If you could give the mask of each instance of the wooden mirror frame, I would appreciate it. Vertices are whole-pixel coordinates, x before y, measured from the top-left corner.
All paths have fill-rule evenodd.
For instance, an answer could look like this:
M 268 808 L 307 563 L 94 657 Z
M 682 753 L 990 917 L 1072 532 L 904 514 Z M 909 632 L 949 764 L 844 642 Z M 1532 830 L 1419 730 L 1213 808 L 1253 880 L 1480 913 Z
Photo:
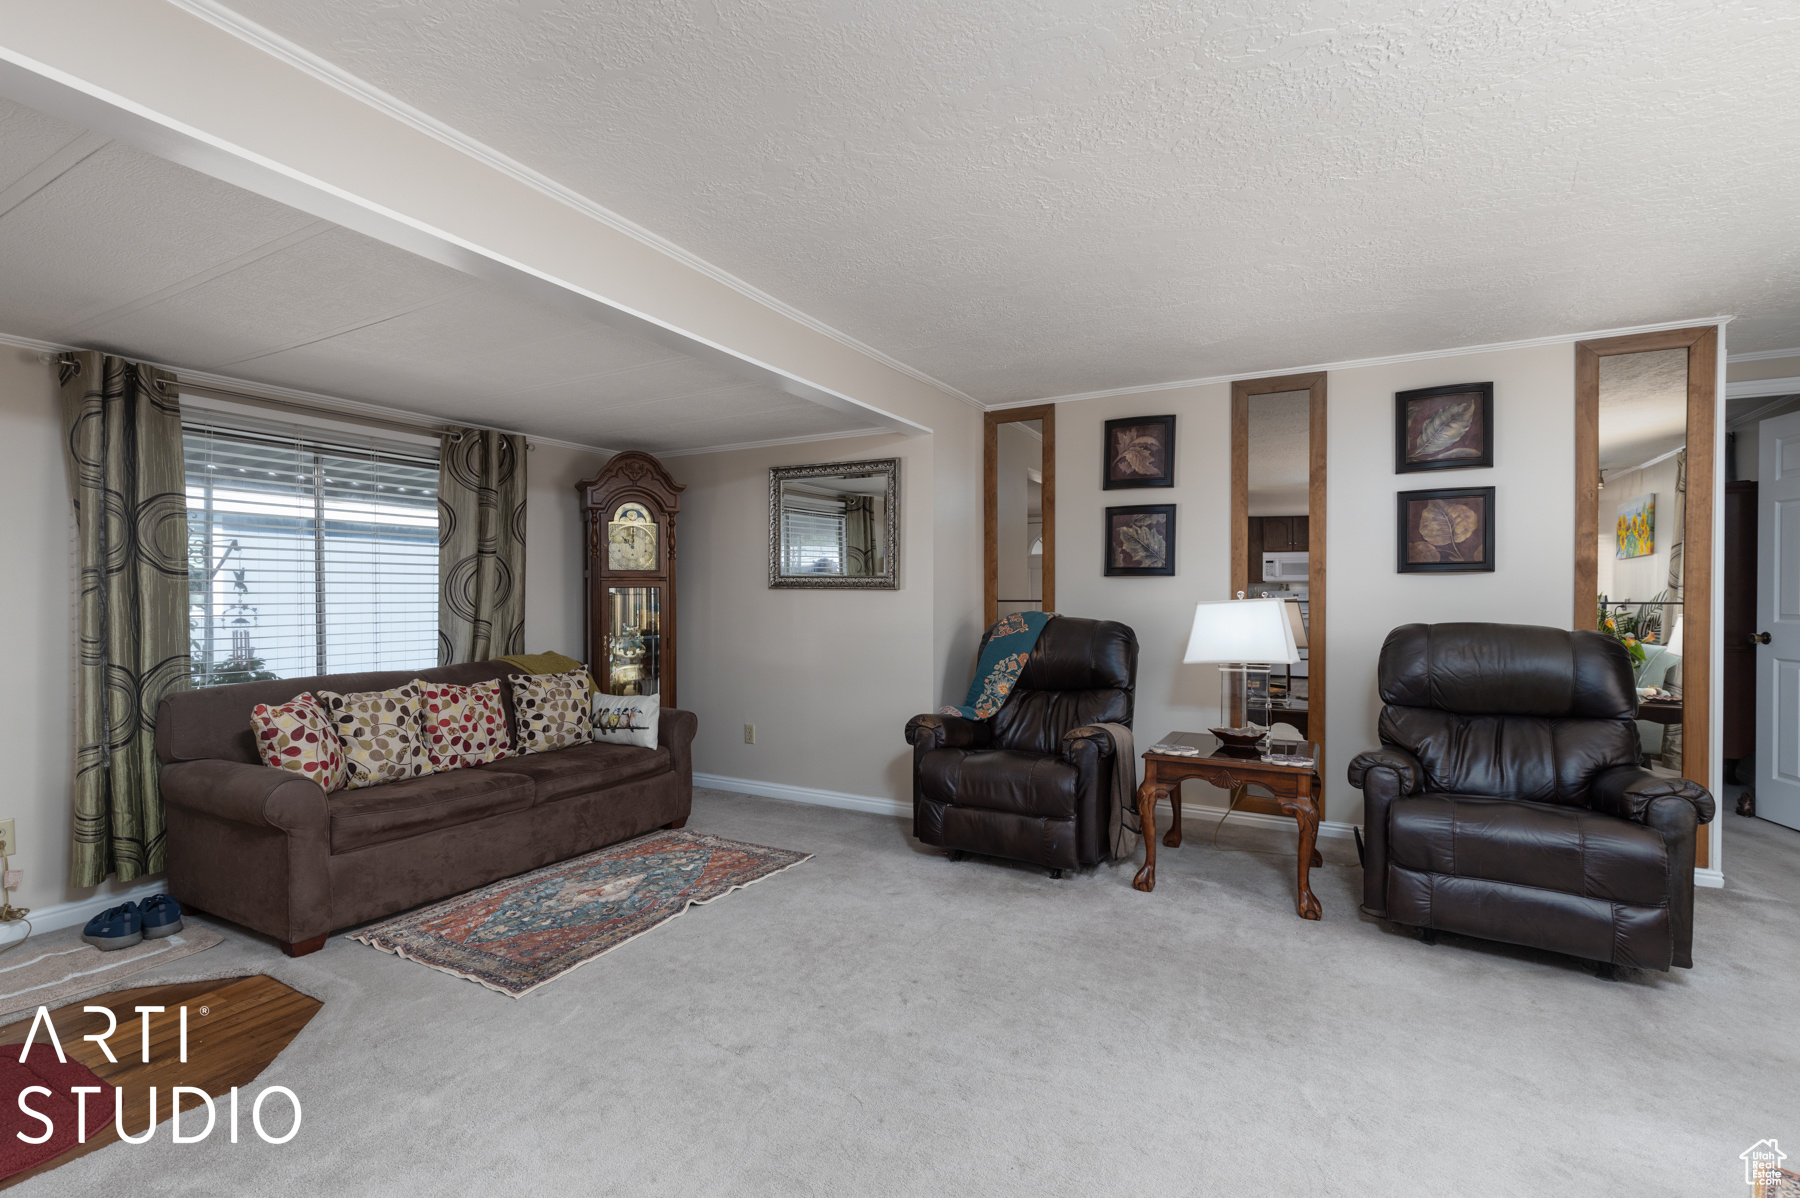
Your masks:
M 1322 762 L 1325 754 L 1326 698 L 1326 545 L 1327 377 L 1325 371 L 1233 382 L 1231 396 L 1231 595 L 1249 591 L 1248 438 L 1249 402 L 1252 396 L 1297 391 L 1310 392 L 1308 518 L 1309 527 L 1307 739 L 1318 745 Z
M 1682 775 L 1711 789 L 1711 716 L 1715 454 L 1717 411 L 1718 328 L 1711 325 L 1579 342 L 1575 347 L 1575 444 L 1576 464 L 1574 606 L 1572 628 L 1592 628 L 1597 604 L 1599 504 L 1598 425 L 1600 357 L 1674 349 L 1687 349 L 1687 479 L 1683 548 L 1683 614 L 1686 619 L 1682 660 Z M 1710 828 L 1704 824 L 1697 831 L 1696 866 L 1712 867 Z
M 1043 404 L 985 412 L 983 453 L 984 467 L 983 516 L 984 559 L 984 608 L 987 627 L 991 627 L 998 619 L 998 515 L 997 479 L 998 425 L 1007 423 L 1041 421 L 1043 440 L 1041 507 L 1042 511 L 1042 591 L 1040 610 L 1052 613 L 1055 609 L 1055 405 Z

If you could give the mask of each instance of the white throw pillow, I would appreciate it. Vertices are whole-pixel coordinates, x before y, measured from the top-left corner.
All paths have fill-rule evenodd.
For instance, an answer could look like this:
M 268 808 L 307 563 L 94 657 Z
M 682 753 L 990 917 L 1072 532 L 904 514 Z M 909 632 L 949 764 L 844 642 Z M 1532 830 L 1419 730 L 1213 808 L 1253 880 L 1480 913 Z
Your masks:
M 594 694 L 592 704 L 592 740 L 597 743 L 636 746 L 655 749 L 658 743 L 658 726 L 661 706 L 659 695 L 628 696 Z

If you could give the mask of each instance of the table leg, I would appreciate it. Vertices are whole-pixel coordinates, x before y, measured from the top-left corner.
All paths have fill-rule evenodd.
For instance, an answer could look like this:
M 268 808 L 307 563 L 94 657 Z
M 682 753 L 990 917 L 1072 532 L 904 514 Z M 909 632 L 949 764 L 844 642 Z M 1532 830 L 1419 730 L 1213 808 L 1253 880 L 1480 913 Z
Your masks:
M 1181 782 L 1176 782 L 1167 790 L 1173 818 L 1171 828 L 1162 840 L 1165 847 L 1179 848 L 1182 842 Z
M 1283 814 L 1296 819 L 1299 829 L 1296 912 L 1304 919 L 1317 920 L 1321 919 L 1321 906 L 1310 888 L 1310 870 L 1314 864 L 1323 864 L 1316 850 L 1319 817 L 1318 806 L 1309 792 L 1311 787 L 1303 787 L 1303 792 L 1291 799 L 1283 797 L 1279 801 Z
M 1153 891 L 1155 883 L 1156 828 L 1155 821 L 1155 806 L 1159 788 L 1153 780 L 1147 778 L 1138 790 L 1137 801 L 1145 853 L 1144 863 L 1134 878 L 1133 887 L 1143 892 Z

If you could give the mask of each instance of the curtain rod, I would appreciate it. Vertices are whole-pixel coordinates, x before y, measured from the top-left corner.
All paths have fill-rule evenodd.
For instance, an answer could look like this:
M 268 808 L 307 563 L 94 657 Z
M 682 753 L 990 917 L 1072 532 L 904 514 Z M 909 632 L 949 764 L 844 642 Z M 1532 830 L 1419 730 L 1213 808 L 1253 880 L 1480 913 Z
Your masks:
M 452 426 L 422 418 L 417 421 L 393 420 L 325 405 L 272 397 L 196 382 L 183 378 L 177 373 L 178 390 L 210 398 L 242 403 L 283 411 L 336 419 L 393 431 L 411 433 L 447 434 Z

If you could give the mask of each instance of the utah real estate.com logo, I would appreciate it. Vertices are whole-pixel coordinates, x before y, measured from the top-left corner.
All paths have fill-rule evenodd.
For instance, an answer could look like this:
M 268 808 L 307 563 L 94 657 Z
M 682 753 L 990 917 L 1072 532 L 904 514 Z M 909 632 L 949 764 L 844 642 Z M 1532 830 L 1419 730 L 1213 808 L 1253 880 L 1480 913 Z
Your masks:
M 284 1144 L 296 1137 L 301 1125 L 301 1105 L 295 1092 L 285 1086 L 273 1085 L 260 1091 L 251 1109 L 251 1122 L 258 1137 L 270 1144 Z M 196 1143 L 205 1140 L 213 1130 L 217 1113 L 211 1095 L 197 1087 L 175 1085 L 169 1093 L 171 1137 L 176 1144 Z M 28 1144 L 44 1144 L 57 1132 L 52 1117 L 31 1105 L 34 1098 L 54 1098 L 54 1092 L 44 1085 L 25 1086 L 18 1097 L 19 1110 L 44 1126 L 40 1134 L 33 1136 L 19 1130 L 17 1138 Z M 53 1049 L 60 1064 L 68 1061 L 47 1007 L 38 1007 L 18 1060 L 25 1064 L 42 1028 L 46 1038 L 39 1052 Z M 115 1126 L 120 1139 L 134 1145 L 150 1141 L 157 1127 L 157 1087 L 149 1087 L 148 1127 L 141 1135 L 128 1134 L 125 1127 L 123 1087 L 114 1087 Z M 284 1096 L 292 1108 L 292 1124 L 283 1135 L 270 1135 L 263 1127 L 263 1104 L 272 1095 Z M 179 1104 L 184 1093 L 204 1104 L 206 1124 L 197 1134 L 182 1134 Z M 117 1016 L 107 1007 L 85 1006 L 83 1012 L 106 1016 L 110 1024 L 105 1032 L 81 1037 L 96 1043 L 109 1062 L 119 1064 L 108 1041 L 118 1030 Z M 88 1095 L 104 1093 L 100 1086 L 74 1086 L 68 1091 L 75 1098 L 77 1143 L 86 1143 L 88 1119 L 86 1109 Z M 142 1020 L 141 1061 L 151 1063 L 151 1015 L 166 1013 L 162 1006 L 136 1006 Z M 238 1087 L 232 1086 L 228 1101 L 229 1143 L 239 1143 Z M 188 1008 L 179 1006 L 179 1062 L 188 1062 Z M 198 1104 L 190 1104 L 189 1110 L 198 1110 Z
M 1759 1195 L 1782 1180 L 1783 1170 L 1780 1163 L 1787 1157 L 1775 1139 L 1765 1139 L 1759 1141 L 1739 1155 L 1744 1164 L 1745 1184 L 1756 1187 Z

